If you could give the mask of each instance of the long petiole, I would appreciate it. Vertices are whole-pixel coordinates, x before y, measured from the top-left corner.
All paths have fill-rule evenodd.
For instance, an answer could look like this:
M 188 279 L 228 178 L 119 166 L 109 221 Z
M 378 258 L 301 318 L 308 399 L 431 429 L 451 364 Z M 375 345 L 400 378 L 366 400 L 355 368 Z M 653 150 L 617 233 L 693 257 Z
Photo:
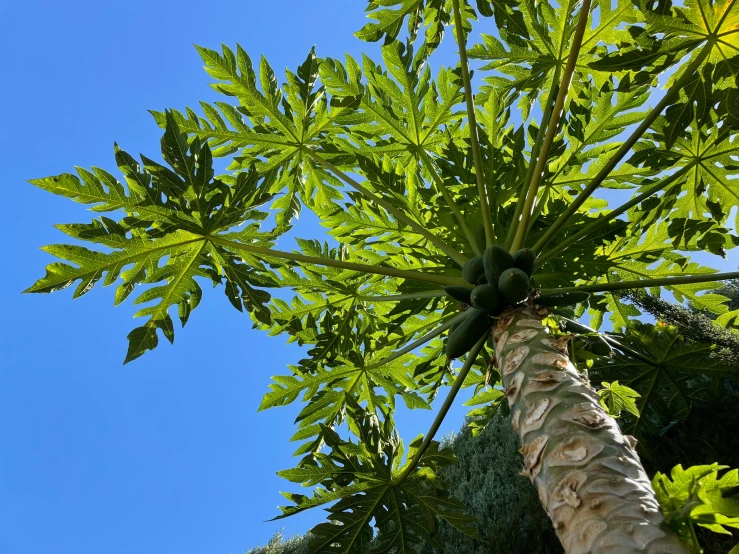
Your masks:
M 425 335 L 409 344 L 385 358 L 369 365 L 365 369 L 373 369 L 381 367 L 412 351 L 428 342 L 468 316 L 468 312 L 460 312 L 446 322 Z
M 603 339 L 614 347 L 622 351 L 627 353 L 633 357 L 655 367 L 659 365 L 657 361 L 623 344 L 622 343 L 606 334 L 602 334 L 601 336 Z
M 528 189 L 528 185 L 531 181 L 544 138 L 546 134 L 555 100 L 555 95 L 558 89 L 555 84 L 560 80 L 561 70 L 561 66 L 557 64 L 552 80 L 552 84 L 550 88 L 540 125 L 535 138 L 530 157 L 527 172 L 520 186 L 520 191 L 515 210 L 511 226 L 509 228 L 504 245 L 505 249 L 510 249 L 514 239 L 519 221 L 526 201 L 526 193 Z
M 426 166 L 434 181 L 445 200 L 448 206 L 451 210 L 457 222 L 464 234 L 475 255 L 481 255 L 480 250 L 475 240 L 474 235 L 469 228 L 465 219 L 459 208 L 449 192 L 439 173 L 434 166 L 432 161 L 425 150 L 420 150 L 420 156 Z
M 489 334 L 487 332 L 470 351 L 461 370 L 456 379 L 448 395 L 445 400 L 418 450 L 407 464 L 399 476 L 393 480 L 393 484 L 397 486 L 403 482 L 414 470 L 422 457 L 430 445 L 435 435 L 454 401 L 457 394 L 461 388 L 464 381 L 479 353 L 488 338 Z
M 370 200 L 383 208 L 391 214 L 399 221 L 404 223 L 410 227 L 416 232 L 421 235 L 455 261 L 461 267 L 466 263 L 467 259 L 464 255 L 458 252 L 438 237 L 431 233 L 424 227 L 407 216 L 391 204 L 375 194 L 350 177 L 345 173 L 325 160 L 315 152 L 306 148 L 305 150 L 311 158 L 323 166 L 336 176 Z
M 527 229 L 527 233 L 530 233 L 533 227 L 540 215 L 549 199 L 550 194 L 550 190 L 551 190 L 549 186 L 545 186 L 545 190 L 540 199 L 537 203 L 531 216 L 529 222 Z
M 549 250 L 543 253 L 537 258 L 536 267 L 540 267 L 545 263 L 583 238 L 588 236 L 600 226 L 616 218 L 624 213 L 647 198 L 668 187 L 682 177 L 694 167 L 697 162 L 693 162 L 685 166 L 678 171 L 656 184 L 646 191 L 636 196 L 629 201 L 600 218 L 585 226 L 577 233 L 567 238 Z
M 432 290 L 430 291 L 426 291 L 415 293 L 410 293 L 394 295 L 381 295 L 365 296 L 361 295 L 357 297 L 360 301 L 377 302 L 390 302 L 428 298 L 442 297 L 447 296 L 446 292 L 442 290 Z
M 468 124 L 470 135 L 470 141 L 472 150 L 481 211 L 487 246 L 494 244 L 494 237 L 490 207 L 487 196 L 487 190 L 485 184 L 481 150 L 478 138 L 475 108 L 468 63 L 466 48 L 466 38 L 462 22 L 459 0 L 453 0 L 454 22 L 454 27 L 459 51 L 461 71 L 468 117 Z
M 599 283 L 588 285 L 550 289 L 541 289 L 540 293 L 561 293 L 578 291 L 587 292 L 605 292 L 619 290 L 623 290 L 661 286 L 672 286 L 684 284 L 701 283 L 739 279 L 739 271 L 722 273 L 693 275 L 629 281 L 625 281 L 610 283 Z
M 545 138 L 533 173 L 520 219 L 517 223 L 516 234 L 510 248 L 511 253 L 523 247 L 527 232 L 529 219 L 531 216 L 533 205 L 536 199 L 539 185 L 548 159 L 549 152 L 557 132 L 559 120 L 564 110 L 564 106 L 575 69 L 590 11 L 590 0 L 584 0 L 580 10 L 578 22 L 572 42 L 566 65 Z
M 605 333 L 602 334 L 595 330 L 579 322 L 566 318 L 564 319 L 571 321 L 589 330 L 590 333 L 594 336 L 598 336 L 613 346 L 625 352 L 626 352 L 650 365 L 654 366 L 658 365 L 656 361 L 624 345 L 617 340 Z M 574 340 L 569 343 L 574 346 Z
M 679 92 L 682 87 L 691 79 L 693 74 L 710 53 L 714 43 L 709 40 L 698 55 L 689 65 L 679 79 L 677 79 L 660 101 L 649 113 L 642 122 L 626 140 L 617 151 L 601 169 L 598 173 L 579 194 L 563 213 L 558 217 L 545 233 L 533 247 L 536 252 L 541 252 L 559 230 L 591 195 L 625 156 L 661 113 Z
M 248 245 L 228 240 L 218 236 L 211 235 L 206 238 L 213 243 L 265 257 L 271 257 L 325 266 L 334 267 L 372 274 L 429 282 L 444 285 L 467 285 L 466 281 L 461 278 L 429 274 L 413 271 L 360 263 L 349 262 L 327 258 L 308 256 L 296 253 L 280 251 L 258 246 Z

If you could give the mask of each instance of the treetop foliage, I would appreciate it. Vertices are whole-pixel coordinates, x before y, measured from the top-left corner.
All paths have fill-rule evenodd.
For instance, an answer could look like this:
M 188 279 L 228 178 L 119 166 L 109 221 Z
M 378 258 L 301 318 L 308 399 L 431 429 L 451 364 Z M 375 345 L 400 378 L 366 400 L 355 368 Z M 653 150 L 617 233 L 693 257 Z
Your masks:
M 311 531 L 310 552 L 408 552 L 420 541 L 437 541 L 438 517 L 472 535 L 471 516 L 440 486 L 439 471 L 455 459 L 428 434 L 404 446 L 392 424 L 397 396 L 410 408 L 428 409 L 442 387 L 474 387 L 473 424 L 482 429 L 503 400 L 489 345 L 477 345 L 459 372 L 443 354 L 447 330 L 459 322 L 460 305 L 442 291 L 445 285 L 464 285 L 459 267 L 489 244 L 531 247 L 537 254 L 536 291 L 584 290 L 594 294 L 574 310 L 561 310 L 548 322 L 556 334 L 559 315 L 589 316 L 593 333 L 609 320 L 616 356 L 590 354 L 587 363 L 595 382 L 618 383 L 642 395 L 623 403 L 626 428 L 653 433 L 689 413 L 693 401 L 710 397 L 726 369 L 704 346 L 683 343 L 670 328 L 639 323 L 640 309 L 618 291 L 638 287 L 669 291 L 678 301 L 718 315 L 717 323 L 736 332 L 739 309 L 729 309 L 719 281 L 739 274 L 721 275 L 691 259 L 691 252 L 706 251 L 723 257 L 739 244 L 732 209 L 739 199 L 738 125 L 739 7 L 738 0 L 636 1 L 532 2 L 524 0 L 371 0 L 366 7 L 370 22 L 356 34 L 361 40 L 382 41 L 381 60 L 321 57 L 313 48 L 299 66 L 280 79 L 264 57 L 257 64 L 240 46 L 197 49 L 223 101 L 151 113 L 163 132 L 160 163 L 143 155 L 139 161 L 115 145 L 119 178 L 99 167 L 31 181 L 34 185 L 86 205 L 100 216 L 89 223 L 57 225 L 75 242 L 44 247 L 57 259 L 28 292 L 50 292 L 73 286 L 75 299 L 99 284 L 115 287 L 115 305 L 131 297 L 144 323 L 130 332 L 126 363 L 156 347 L 160 335 L 174 342 L 174 307 L 183 327 L 202 298 L 201 282 L 221 285 L 234 308 L 248 312 L 255 327 L 306 347 L 306 357 L 275 379 L 260 409 L 303 402 L 297 421 L 298 466 L 280 475 L 313 490 L 312 495 L 290 494 L 283 515 L 326 504 L 330 520 Z M 299 239 L 289 252 L 276 249 L 303 209 L 316 213 L 331 240 Z M 461 48 L 457 67 L 433 67 L 434 53 L 450 25 Z M 626 204 L 611 206 L 598 189 L 634 194 Z M 473 95 L 467 61 L 469 57 L 483 82 Z M 275 287 L 294 291 L 290 302 L 268 294 Z M 227 158 L 227 173 L 215 175 L 213 158 Z

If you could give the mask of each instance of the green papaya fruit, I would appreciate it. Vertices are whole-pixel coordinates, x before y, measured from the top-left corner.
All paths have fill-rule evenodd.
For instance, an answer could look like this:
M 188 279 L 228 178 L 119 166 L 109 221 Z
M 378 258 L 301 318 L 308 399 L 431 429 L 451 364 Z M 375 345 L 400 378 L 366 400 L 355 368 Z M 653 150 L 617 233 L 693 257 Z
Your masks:
M 449 358 L 456 358 L 461 356 L 470 350 L 477 342 L 483 336 L 490 331 L 490 326 L 486 312 L 472 308 L 468 310 L 469 314 L 449 335 L 446 346 L 446 353 Z
M 480 310 L 491 312 L 499 312 L 503 306 L 503 299 L 495 286 L 484 284 L 474 288 L 471 293 L 471 302 L 474 307 Z
M 486 245 L 486 238 L 484 226 L 481 225 L 475 230 L 474 237 L 476 243 L 481 253 L 485 251 Z
M 448 286 L 444 287 L 444 291 L 453 299 L 466 304 L 471 305 L 471 293 L 473 289 L 469 287 L 459 286 Z
M 483 256 L 477 256 L 468 260 L 463 267 L 462 272 L 463 279 L 469 283 L 475 285 L 479 277 L 484 274 L 483 260 Z
M 537 304 L 548 307 L 565 306 L 571 306 L 588 300 L 590 293 L 584 292 L 574 291 L 576 292 L 556 293 L 542 294 L 536 301 Z
M 529 277 L 521 270 L 517 268 L 511 268 L 504 271 L 501 275 L 498 282 L 498 289 L 503 296 L 509 303 L 514 305 L 519 303 L 527 298 L 529 293 Z
M 488 284 L 496 284 L 504 271 L 513 267 L 513 258 L 509 252 L 504 248 L 498 245 L 492 245 L 486 249 L 483 255 L 483 261 L 485 274 Z
M 533 250 L 526 248 L 519 250 L 512 255 L 513 261 L 513 267 L 520 269 L 530 277 L 531 277 L 534 271 L 537 254 Z

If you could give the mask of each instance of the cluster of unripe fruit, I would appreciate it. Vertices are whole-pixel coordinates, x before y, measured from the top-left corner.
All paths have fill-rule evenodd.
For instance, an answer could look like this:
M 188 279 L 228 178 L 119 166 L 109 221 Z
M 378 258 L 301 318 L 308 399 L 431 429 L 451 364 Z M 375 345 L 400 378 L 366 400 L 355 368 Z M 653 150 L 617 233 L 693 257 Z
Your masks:
M 449 286 L 444 289 L 449 296 L 468 306 L 467 315 L 450 333 L 447 342 L 446 353 L 449 358 L 456 358 L 468 352 L 490 329 L 489 316 L 495 316 L 508 307 L 520 304 L 529 297 L 531 290 L 531 277 L 535 268 L 536 254 L 533 250 L 525 248 L 512 254 L 506 249 L 498 245 L 492 245 L 485 250 L 482 256 L 475 257 L 467 261 L 462 270 L 463 277 L 471 286 Z M 586 292 L 572 291 L 574 292 L 544 294 L 537 297 L 536 303 L 548 307 L 571 305 L 586 301 L 590 295 Z
M 463 321 L 451 331 L 447 343 L 446 352 L 449 358 L 459 357 L 468 351 L 490 328 L 488 315 L 496 315 L 509 306 L 515 306 L 528 298 L 530 291 L 530 279 L 535 267 L 536 253 L 529 249 L 521 249 L 512 255 L 508 250 L 498 245 L 492 245 L 485 250 L 482 256 L 475 257 L 467 261 L 462 270 L 463 279 L 475 287 L 455 286 L 445 287 L 445 291 L 450 297 L 472 307 Z

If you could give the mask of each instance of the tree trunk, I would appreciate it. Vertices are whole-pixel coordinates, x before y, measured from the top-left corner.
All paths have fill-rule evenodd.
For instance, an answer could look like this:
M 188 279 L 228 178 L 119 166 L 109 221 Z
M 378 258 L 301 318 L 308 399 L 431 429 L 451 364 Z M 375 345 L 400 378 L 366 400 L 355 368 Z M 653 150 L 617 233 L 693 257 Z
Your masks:
M 521 441 L 525 474 L 536 487 L 542 504 L 549 515 L 563 547 L 568 554 L 686 553 L 678 538 L 665 523 L 649 480 L 634 449 L 633 439 L 622 434 L 615 421 L 600 407 L 598 396 L 581 378 L 567 356 L 567 344 L 571 337 L 552 338 L 541 321 L 548 315 L 548 310 L 537 305 L 502 312 L 494 331 L 496 360 L 502 376 L 506 397 L 511 408 L 513 426 Z

